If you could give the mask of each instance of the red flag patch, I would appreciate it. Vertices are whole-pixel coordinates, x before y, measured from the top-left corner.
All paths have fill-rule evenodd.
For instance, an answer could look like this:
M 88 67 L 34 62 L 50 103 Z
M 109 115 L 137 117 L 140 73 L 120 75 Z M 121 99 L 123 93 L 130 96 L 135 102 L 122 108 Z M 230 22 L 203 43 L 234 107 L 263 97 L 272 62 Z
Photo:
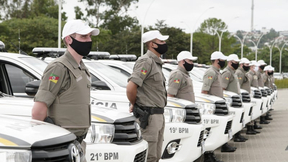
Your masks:
M 144 75 L 146 75 L 147 71 L 145 68 L 142 68 L 141 73 Z
M 181 81 L 179 79 L 175 78 L 173 82 L 175 83 L 179 83 Z
M 212 79 L 213 77 L 212 76 L 208 76 L 208 79 Z
M 59 78 L 58 76 L 52 73 L 51 72 L 49 79 L 49 81 L 51 81 L 55 83 L 56 84 L 58 82 Z
M 229 80 L 229 77 L 225 77 L 226 80 Z

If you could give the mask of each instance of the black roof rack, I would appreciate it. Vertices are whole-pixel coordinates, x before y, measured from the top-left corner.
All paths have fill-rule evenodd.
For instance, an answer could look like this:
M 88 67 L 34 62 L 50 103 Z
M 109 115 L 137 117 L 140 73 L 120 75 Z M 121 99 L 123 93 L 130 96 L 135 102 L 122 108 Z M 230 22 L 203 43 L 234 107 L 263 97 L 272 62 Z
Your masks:
M 62 48 L 46 47 L 35 47 L 34 49 L 33 47 L 32 53 L 37 57 L 42 57 L 42 59 L 45 59 L 45 57 L 50 57 L 54 58 L 62 56 L 65 53 L 66 49 L 67 48 Z
M 92 51 L 88 54 L 87 58 L 98 60 L 99 59 L 109 59 L 110 53 L 109 52 L 101 51 Z
M 136 61 L 137 60 L 137 56 L 133 54 L 112 54 L 114 55 L 110 55 L 109 58 L 109 59 L 114 60 L 129 61 Z

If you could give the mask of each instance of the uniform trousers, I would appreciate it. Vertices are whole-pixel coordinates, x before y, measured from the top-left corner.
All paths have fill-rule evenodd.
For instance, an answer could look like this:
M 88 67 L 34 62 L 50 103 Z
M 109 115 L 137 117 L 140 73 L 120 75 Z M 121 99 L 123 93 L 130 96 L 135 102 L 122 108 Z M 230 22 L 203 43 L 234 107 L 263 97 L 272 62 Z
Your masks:
M 163 114 L 154 114 L 149 116 L 148 126 L 144 129 L 141 128 L 142 138 L 148 142 L 148 153 L 147 162 L 157 162 L 160 160 L 162 153 L 162 146 L 164 138 L 163 137 L 165 125 L 165 121 L 164 116 Z M 138 118 L 137 121 L 138 122 L 139 122 Z

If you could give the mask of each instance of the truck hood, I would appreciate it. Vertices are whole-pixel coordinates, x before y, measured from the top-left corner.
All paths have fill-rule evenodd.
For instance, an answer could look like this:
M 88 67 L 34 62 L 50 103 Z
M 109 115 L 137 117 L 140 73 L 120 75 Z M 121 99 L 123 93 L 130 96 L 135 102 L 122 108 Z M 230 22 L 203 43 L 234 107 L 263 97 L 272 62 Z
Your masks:
M 106 91 L 102 90 L 104 91 L 91 91 L 91 97 L 92 101 L 94 98 L 95 102 L 101 102 L 100 106 L 101 105 L 110 107 L 108 103 L 112 102 L 117 104 L 122 103 L 127 104 L 127 113 L 129 108 L 130 107 L 128 107 L 130 103 L 126 96 L 126 92 L 124 91 Z M 167 103 L 166 107 L 179 108 L 184 108 L 188 105 L 194 105 L 194 103 L 187 100 L 176 98 L 171 97 L 167 97 Z M 106 101 L 107 105 L 105 105 L 105 103 Z
M 13 147 L 30 148 L 33 143 L 40 141 L 47 140 L 53 138 L 57 138 L 61 136 L 69 135 L 72 133 L 60 127 L 47 123 L 35 120 L 25 118 L 8 116 L 9 115 L 0 115 L 0 131 L 1 129 L 0 138 L 0 147 L 5 147 L 9 148 Z M 20 140 L 19 135 L 21 135 L 21 139 Z
M 13 97 L 3 97 L 1 98 L 0 99 L 0 106 L 1 104 L 0 110 L 0 114 L 5 114 L 7 115 L 27 117 L 31 118 L 31 113 L 34 103 L 33 99 L 29 98 Z M 128 107 L 127 109 L 127 113 L 118 111 L 119 110 L 104 108 L 105 107 L 93 106 L 92 104 L 91 109 L 91 121 L 94 123 L 113 123 L 115 120 L 123 118 L 131 117 L 132 115 L 128 113 Z

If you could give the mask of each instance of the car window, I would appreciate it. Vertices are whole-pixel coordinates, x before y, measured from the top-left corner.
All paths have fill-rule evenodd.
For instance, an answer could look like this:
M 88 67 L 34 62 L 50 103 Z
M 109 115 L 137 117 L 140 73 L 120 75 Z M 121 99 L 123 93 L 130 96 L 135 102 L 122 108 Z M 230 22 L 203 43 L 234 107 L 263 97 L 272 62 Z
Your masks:
M 29 64 L 29 66 L 39 70 L 43 73 L 48 64 L 49 63 L 44 62 L 44 61 L 34 57 L 19 57 L 19 58 L 28 64 Z
M 25 87 L 27 83 L 38 79 L 34 77 L 26 71 L 18 67 L 8 64 L 6 64 L 5 67 L 7 71 L 9 80 L 10 80 L 11 85 L 13 93 L 25 93 Z
M 121 73 L 116 71 L 112 68 L 108 66 L 101 63 L 95 62 L 86 62 L 85 64 L 91 68 L 92 68 L 103 75 L 104 76 L 105 76 L 121 87 L 124 87 L 124 89 L 127 85 L 128 76 L 125 75 Z
M 117 67 L 110 65 L 109 64 L 110 67 L 119 72 L 129 77 L 130 77 L 130 73 L 129 73 L 126 71 L 118 67 Z

